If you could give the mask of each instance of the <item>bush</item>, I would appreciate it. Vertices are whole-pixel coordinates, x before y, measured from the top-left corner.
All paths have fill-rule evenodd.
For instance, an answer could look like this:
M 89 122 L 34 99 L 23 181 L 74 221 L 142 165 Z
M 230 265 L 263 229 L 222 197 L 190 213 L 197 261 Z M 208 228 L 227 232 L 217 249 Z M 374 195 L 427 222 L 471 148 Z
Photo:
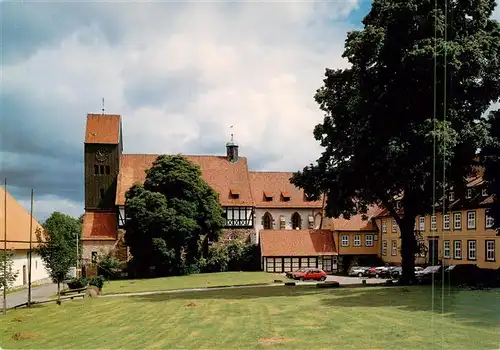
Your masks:
M 69 289 L 77 289 L 86 287 L 88 282 L 87 281 L 85 277 L 80 277 L 82 278 L 75 278 L 71 280 L 68 282 L 67 283 Z
M 100 291 L 102 289 L 104 282 L 104 278 L 101 276 L 97 276 L 89 279 L 88 282 L 89 285 L 97 287 Z
M 116 259 L 113 258 L 109 256 L 104 256 L 98 263 L 98 274 L 102 276 L 108 280 L 115 278 L 119 276 L 121 271 L 120 268 L 120 262 Z
M 229 259 L 227 250 L 225 246 L 219 244 L 215 244 L 210 247 L 208 254 L 208 258 L 206 259 L 206 263 L 204 272 L 222 272 L 227 271 Z

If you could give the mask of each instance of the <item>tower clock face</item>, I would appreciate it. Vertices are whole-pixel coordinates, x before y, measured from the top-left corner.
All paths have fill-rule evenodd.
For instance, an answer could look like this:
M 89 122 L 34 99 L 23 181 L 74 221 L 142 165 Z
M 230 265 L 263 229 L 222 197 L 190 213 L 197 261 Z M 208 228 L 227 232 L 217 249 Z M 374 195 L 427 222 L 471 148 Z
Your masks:
M 96 160 L 99 162 L 103 162 L 107 160 L 108 156 L 108 155 L 107 151 L 103 149 L 99 149 L 96 153 Z

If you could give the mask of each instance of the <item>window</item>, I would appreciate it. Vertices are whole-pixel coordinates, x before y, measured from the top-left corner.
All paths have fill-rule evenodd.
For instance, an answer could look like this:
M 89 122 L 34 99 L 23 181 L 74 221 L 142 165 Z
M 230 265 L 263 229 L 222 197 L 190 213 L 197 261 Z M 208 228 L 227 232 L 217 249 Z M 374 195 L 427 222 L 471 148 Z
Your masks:
M 472 189 L 467 189 L 466 194 L 466 198 L 469 199 L 472 197 Z
M 419 220 L 419 230 L 421 231 L 425 231 L 425 217 L 420 217 Z
M 286 227 L 286 223 L 285 218 L 282 214 L 280 217 L 280 229 L 285 229 Z
M 396 240 L 392 240 L 391 243 L 391 254 L 392 256 L 396 256 L 397 254 L 397 242 Z
M 453 202 L 455 200 L 454 193 L 452 190 L 451 192 L 450 192 L 448 197 L 450 202 Z
M 347 235 L 342 235 L 341 238 L 341 243 L 342 247 L 348 247 L 349 245 L 349 236 Z
M 106 175 L 110 175 L 110 166 L 108 165 L 106 165 L 105 168 Z
M 485 216 L 485 225 L 486 229 L 492 228 L 494 224 L 494 219 L 493 217 L 489 215 L 489 211 L 487 210 L 486 209 Z
M 94 165 L 94 175 L 98 175 L 99 173 L 99 166 L 98 165 Z
M 373 245 L 373 235 L 366 235 L 365 238 L 365 246 L 368 247 L 372 247 Z
M 99 172 L 101 175 L 105 174 L 105 169 L 104 165 L 100 165 L 99 168 Z
M 357 247 L 361 246 L 361 236 L 359 235 L 354 235 L 354 240 L 353 244 L 356 248 Z
M 461 213 L 454 213 L 454 230 L 461 230 Z
M 467 229 L 476 229 L 476 213 L 473 211 L 469 211 L 471 212 L 467 212 Z
M 397 225 L 396 220 L 393 219 L 392 222 L 392 231 L 393 233 L 397 232 Z
M 461 259 L 461 245 L 462 241 L 460 240 L 455 240 L 454 243 L 454 259 Z
M 123 227 L 125 224 L 125 208 L 123 206 L 119 206 L 118 211 L 118 223 L 119 227 Z
M 314 217 L 311 215 L 309 215 L 308 218 L 308 227 L 309 229 L 313 229 L 314 227 Z
M 382 255 L 386 256 L 387 254 L 387 240 L 383 240 L 382 245 Z
M 476 240 L 469 240 L 467 241 L 468 247 L 468 260 L 476 260 Z
M 445 214 L 444 216 L 443 214 L 443 230 L 450 230 L 450 216 L 449 214 Z
M 485 260 L 488 261 L 495 261 L 495 241 L 493 240 L 486 240 L 485 243 L 485 251 L 486 249 L 485 256 Z
M 484 197 L 488 196 L 488 192 L 486 188 L 483 188 L 481 193 L 483 197 Z
M 436 231 L 437 227 L 437 218 L 434 214 L 432 217 L 431 215 L 431 231 Z
M 104 188 L 100 188 L 100 198 L 103 199 L 104 199 L 105 195 L 105 190 Z
M 401 202 L 399 201 L 396 202 L 396 207 L 398 210 L 401 209 Z
M 95 251 L 94 250 L 91 254 L 91 262 L 93 263 L 97 263 L 97 252 Z
M 263 228 L 266 229 L 271 229 L 272 227 L 272 219 L 273 221 L 271 214 L 268 212 L 266 212 L 263 217 L 262 222 L 263 220 Z
M 385 220 L 383 220 L 382 223 L 382 232 L 385 233 L 387 232 L 387 225 Z
M 292 219 L 292 228 L 295 229 L 300 229 L 301 227 L 301 218 L 299 213 L 295 212 L 296 213 L 292 214 L 291 221 Z
M 224 227 L 253 227 L 253 212 L 252 207 L 223 207 L 223 215 L 225 219 Z
M 444 258 L 449 259 L 450 257 L 451 252 L 450 241 L 448 240 L 446 240 L 442 243 L 444 243 Z

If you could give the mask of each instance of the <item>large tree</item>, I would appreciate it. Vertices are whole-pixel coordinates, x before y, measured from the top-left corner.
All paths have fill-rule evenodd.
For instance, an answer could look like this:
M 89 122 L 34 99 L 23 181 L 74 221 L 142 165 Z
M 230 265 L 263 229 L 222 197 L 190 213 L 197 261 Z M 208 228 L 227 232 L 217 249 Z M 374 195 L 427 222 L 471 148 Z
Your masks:
M 81 246 L 82 223 L 81 219 L 83 215 L 78 218 L 59 212 L 53 212 L 43 224 L 45 231 L 50 233 L 51 236 L 56 236 L 66 243 L 68 247 L 73 253 L 72 260 L 75 265 L 77 261 L 77 252 L 80 256 L 82 251 Z M 81 245 L 77 250 L 77 244 Z
M 216 240 L 220 233 L 220 229 L 223 223 L 222 212 L 217 193 L 202 179 L 200 168 L 181 155 L 162 155 L 157 158 L 147 173 L 144 185 L 134 185 L 126 194 L 126 203 L 125 207 L 127 219 L 125 239 L 138 269 L 139 273 L 145 274 L 150 267 L 154 266 L 157 275 L 185 274 L 190 268 L 197 265 L 203 251 L 202 240 L 207 239 Z
M 325 150 L 315 164 L 307 167 L 292 176 L 292 182 L 314 197 L 323 193 L 327 194 L 326 214 L 331 217 L 343 216 L 348 218 L 354 213 L 366 211 L 368 205 L 375 204 L 383 206 L 395 219 L 401 230 L 403 275 L 401 283 L 410 283 L 414 278 L 414 255 L 418 249 L 414 229 L 415 216 L 432 212 L 434 206 L 443 196 L 443 189 L 452 187 L 458 196 L 463 195 L 466 177 L 471 174 L 477 153 L 488 133 L 487 122 L 482 116 L 489 106 L 500 98 L 500 24 L 490 18 L 495 7 L 495 0 L 474 0 L 440 1 L 420 0 L 374 0 L 370 12 L 362 21 L 365 28 L 348 33 L 343 56 L 350 62 L 348 69 L 327 69 L 324 84 L 316 93 L 315 99 L 325 113 L 323 122 L 315 127 L 314 136 Z M 402 209 L 397 211 L 396 200 L 401 200 Z
M 493 202 L 490 210 L 490 214 L 494 219 L 494 227 L 500 233 L 500 110 L 491 112 L 489 120 L 490 123 L 491 139 L 489 143 L 482 151 L 485 171 L 484 178 L 488 187 L 488 192 L 493 194 Z

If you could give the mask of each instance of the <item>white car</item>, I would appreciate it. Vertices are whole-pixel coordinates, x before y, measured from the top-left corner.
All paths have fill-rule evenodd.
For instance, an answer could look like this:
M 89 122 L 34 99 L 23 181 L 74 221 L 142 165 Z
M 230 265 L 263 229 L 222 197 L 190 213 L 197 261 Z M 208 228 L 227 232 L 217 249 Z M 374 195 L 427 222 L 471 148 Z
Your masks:
M 352 267 L 349 272 L 349 276 L 356 276 L 361 277 L 365 276 L 366 272 L 369 268 L 367 267 L 363 267 L 355 266 L 357 267 Z

